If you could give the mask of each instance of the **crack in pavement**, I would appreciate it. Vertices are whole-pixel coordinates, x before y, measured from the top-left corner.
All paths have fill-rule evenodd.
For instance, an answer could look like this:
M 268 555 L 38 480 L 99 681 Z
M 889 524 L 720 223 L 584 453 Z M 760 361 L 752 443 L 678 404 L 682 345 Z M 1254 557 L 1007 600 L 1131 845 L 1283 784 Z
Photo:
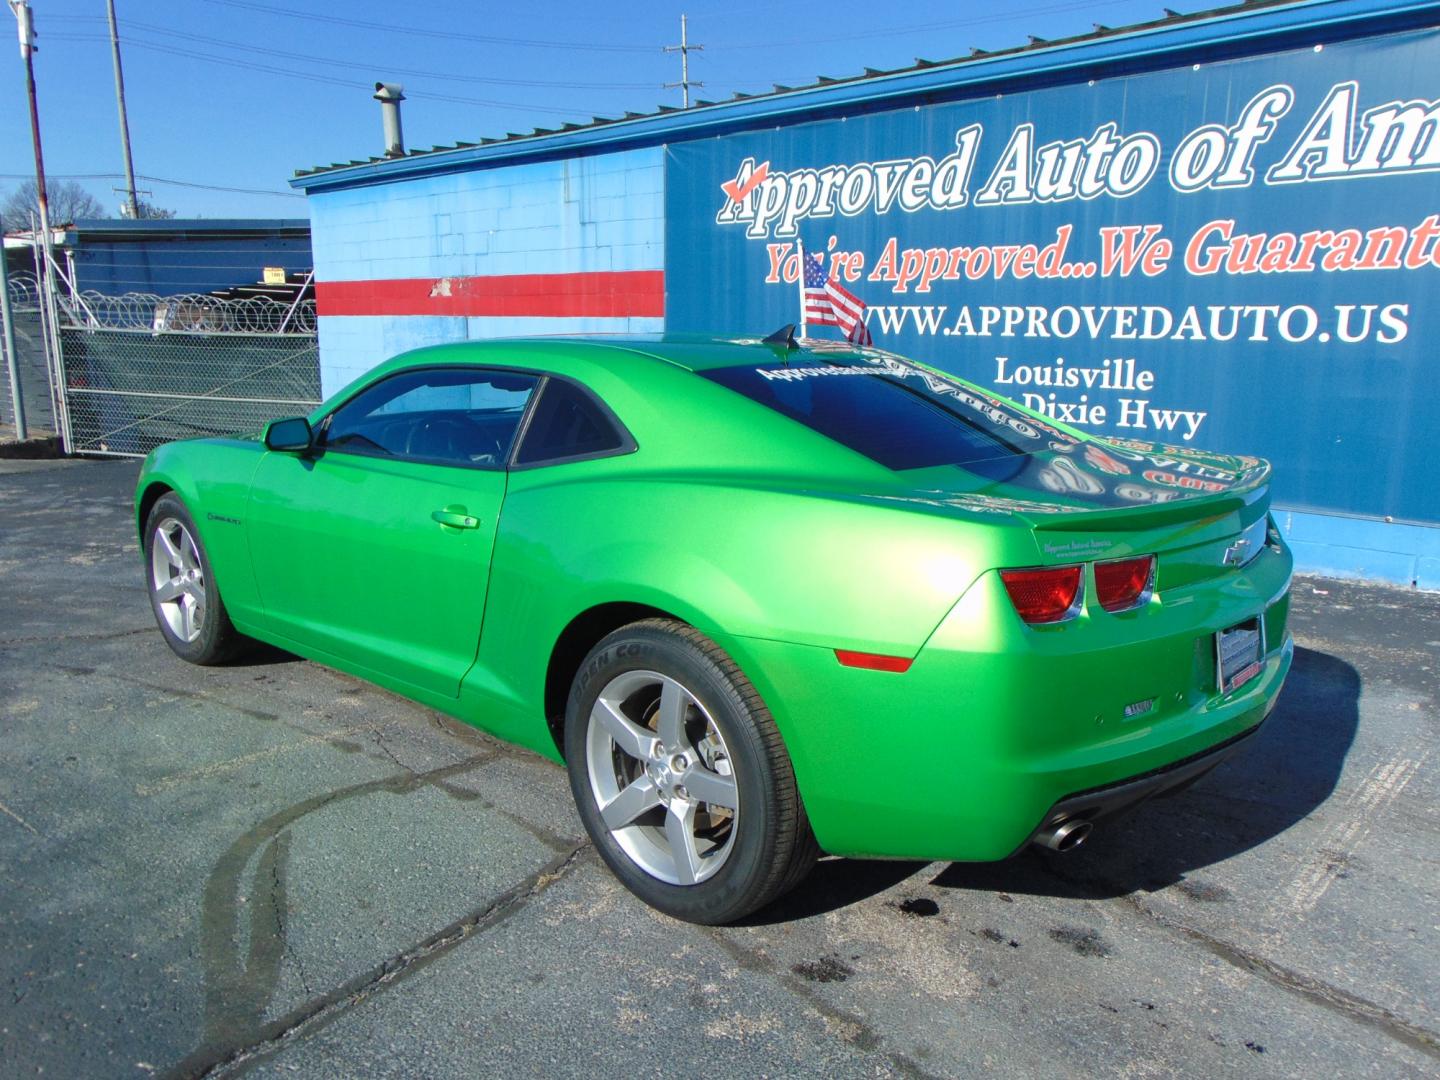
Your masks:
M 38 830 L 16 812 L 12 810 L 2 802 L 0 802 L 0 812 L 11 818 L 34 835 L 39 836 Z
M 287 829 L 277 835 L 264 853 L 257 869 L 254 894 L 258 897 L 263 896 L 264 916 L 273 922 L 274 931 L 280 943 L 281 959 L 289 959 L 294 965 L 304 992 L 311 996 L 313 992 L 300 953 L 293 946 L 290 937 L 288 886 L 289 848 L 292 833 Z M 252 925 L 252 933 L 261 927 Z M 268 870 L 269 881 L 264 881 Z M 255 944 L 252 936 L 252 954 Z
M 199 780 L 209 779 L 274 757 L 328 742 L 332 742 L 369 729 L 369 725 L 361 724 L 350 727 L 324 732 L 315 733 L 297 741 L 279 744 L 248 754 L 205 765 L 178 773 L 169 774 L 150 784 L 138 784 L 134 789 L 136 795 L 143 798 L 150 797 L 173 788 Z M 415 775 L 412 770 L 406 769 L 407 774 Z
M 304 817 L 342 801 L 378 792 L 404 795 L 428 787 L 449 792 L 451 778 L 506 756 L 492 749 L 423 773 L 409 770 L 319 794 L 268 816 L 232 843 L 219 860 L 205 884 L 202 902 L 200 956 L 204 973 L 204 1030 L 198 1047 L 165 1073 L 172 1077 L 196 1077 L 223 1074 L 244 1061 L 267 1055 L 298 1035 L 316 1029 L 376 991 L 399 981 L 476 933 L 499 924 L 569 871 L 589 842 L 572 843 L 564 852 L 515 886 L 431 936 L 325 994 L 315 997 L 276 1021 L 263 1020 L 278 987 L 283 957 L 290 949 L 287 931 L 287 873 L 290 829 Z M 248 948 L 241 954 L 241 880 L 258 853 L 251 892 L 255 902 L 248 905 Z M 302 973 L 302 984 L 309 993 L 308 978 Z
M 1218 958 L 1241 970 L 1259 977 L 1279 988 L 1370 1027 L 1433 1058 L 1440 1059 L 1440 1036 L 1395 1014 L 1375 1003 L 1318 979 L 1300 973 L 1236 945 L 1230 944 L 1142 903 L 1132 895 L 1120 899 L 1130 907 L 1162 927 L 1202 947 Z
M 381 791 L 403 795 L 492 761 L 495 755 L 483 753 L 426 773 L 392 775 L 319 794 L 269 816 L 235 840 L 220 858 L 206 882 L 202 896 L 200 949 L 205 984 L 204 1027 L 200 1048 L 185 1059 L 188 1063 L 207 1047 L 245 1042 L 260 1025 L 280 977 L 279 958 L 256 946 L 258 940 L 274 933 L 274 926 L 266 924 L 266 910 L 274 905 L 258 903 L 249 907 L 249 953 L 240 956 L 241 882 L 246 868 L 259 852 L 263 870 L 269 865 L 272 875 L 280 869 L 279 857 L 287 850 L 273 842 L 303 817 L 341 801 Z M 257 877 L 256 895 L 265 896 L 264 877 Z M 179 1075 L 191 1075 L 201 1070 L 186 1070 L 182 1061 Z
M 107 668 L 98 668 L 42 662 L 40 666 L 48 667 L 74 675 L 85 676 L 97 675 L 180 699 L 212 703 L 223 708 L 251 718 L 267 722 L 284 721 L 280 715 L 231 703 L 207 690 L 195 690 L 171 684 L 165 684 L 129 675 Z M 287 726 L 296 726 L 287 722 Z
M 1385 1035 L 1430 1057 L 1440 1059 L 1440 1035 L 1398 1016 L 1377 1004 L 1333 985 L 1289 968 L 1237 945 L 1229 943 L 1145 904 L 1132 893 L 1112 882 L 1069 877 L 1046 862 L 1044 871 L 1069 886 L 1093 893 L 1096 886 L 1122 895 L 1110 897 L 1096 895 L 1089 897 L 1096 902 L 1117 902 L 1137 913 L 1168 932 L 1203 948 L 1219 959 L 1241 971 L 1259 977 L 1277 988 L 1352 1020 L 1373 1028 Z
M 278 1020 L 262 1025 L 248 1041 L 227 1046 L 204 1046 L 164 1075 L 174 1078 L 210 1078 L 233 1074 L 322 1029 L 371 996 L 401 982 L 471 938 L 498 927 L 574 869 L 589 846 L 588 841 L 576 845 L 482 907 L 463 916 L 436 933 L 325 994 L 312 999 Z
M 482 794 L 465 788 L 452 781 L 437 781 L 435 785 L 457 800 L 477 803 L 482 807 L 503 817 L 553 851 L 562 853 L 571 849 L 577 841 L 576 837 L 561 835 L 485 798 Z M 400 760 L 384 739 L 383 729 L 372 729 L 375 744 L 387 759 L 406 772 L 414 773 L 414 769 Z M 502 744 L 495 747 L 496 751 L 510 756 L 514 748 Z
M 408 773 L 415 773 L 414 769 L 400 760 L 386 743 L 381 728 L 374 728 L 372 732 L 374 743 L 394 765 Z
M 570 850 L 577 841 L 576 837 L 560 835 L 543 826 L 488 799 L 479 793 L 465 788 L 453 781 L 437 781 L 436 786 L 457 800 L 477 803 L 486 810 L 496 813 L 527 833 L 552 851 L 563 853 Z M 391 762 L 408 772 L 415 771 L 400 760 L 385 741 L 381 729 L 376 729 L 372 732 L 376 745 Z M 496 750 L 509 756 L 514 748 L 501 745 Z
M 90 642 L 110 640 L 158 632 L 154 624 L 142 628 L 102 633 L 82 634 L 59 634 L 12 638 L 0 638 L 0 646 L 9 647 L 20 645 L 43 644 L 71 641 Z

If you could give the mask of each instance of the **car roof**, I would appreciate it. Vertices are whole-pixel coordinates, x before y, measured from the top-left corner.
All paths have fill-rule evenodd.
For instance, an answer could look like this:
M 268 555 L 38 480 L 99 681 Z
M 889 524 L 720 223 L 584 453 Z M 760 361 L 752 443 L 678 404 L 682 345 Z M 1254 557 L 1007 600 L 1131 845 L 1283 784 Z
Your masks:
M 755 363 L 803 363 L 806 354 L 831 360 L 860 357 L 869 352 L 845 342 L 822 339 L 800 339 L 793 348 L 758 337 L 727 337 L 714 335 L 664 333 L 644 334 L 545 336 L 487 339 L 443 344 L 405 354 L 394 360 L 413 362 L 443 357 L 450 362 L 464 359 L 466 353 L 474 352 L 476 361 L 493 362 L 492 352 L 520 345 L 540 353 L 582 355 L 613 350 L 618 350 L 657 359 L 691 372 Z
M 806 355 L 837 361 L 847 357 L 858 358 L 867 352 L 846 342 L 823 339 L 799 339 L 794 348 L 762 338 L 728 338 L 688 334 L 663 334 L 648 340 L 641 338 L 628 339 L 627 345 L 636 351 L 650 354 L 693 372 L 743 364 L 784 362 L 791 365 L 804 364 Z
M 589 382 L 597 391 L 614 376 L 623 384 L 645 379 L 644 370 L 700 374 L 714 369 L 743 366 L 799 366 L 886 354 L 857 348 L 845 342 L 816 339 L 797 341 L 794 348 L 758 337 L 748 338 L 673 333 L 669 334 L 610 334 L 492 338 L 444 342 L 400 353 L 367 370 L 327 397 L 314 413 L 318 419 L 373 383 L 401 372 L 422 367 L 470 364 L 546 372 Z

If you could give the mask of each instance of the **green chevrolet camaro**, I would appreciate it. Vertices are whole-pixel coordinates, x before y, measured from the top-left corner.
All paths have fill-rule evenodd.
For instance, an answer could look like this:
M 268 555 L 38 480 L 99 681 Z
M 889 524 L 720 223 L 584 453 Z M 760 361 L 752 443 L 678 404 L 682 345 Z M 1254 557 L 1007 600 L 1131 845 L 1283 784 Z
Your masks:
M 1065 851 L 1113 813 L 1190 782 L 1247 740 L 1273 706 L 1293 657 L 1286 626 L 1292 558 L 1269 515 L 1268 465 L 1262 460 L 1087 436 L 965 382 L 879 350 L 795 341 L 785 332 L 763 341 L 686 338 L 466 342 L 407 353 L 371 371 L 307 417 L 272 421 L 262 436 L 181 441 L 154 450 L 140 474 L 136 502 L 151 602 L 164 638 L 181 658 L 205 665 L 233 658 L 253 638 L 342 669 L 566 764 L 579 813 L 600 854 L 625 885 L 653 906 L 693 922 L 724 923 L 759 908 L 799 882 L 819 855 L 945 860 L 1000 860 L 1034 843 Z

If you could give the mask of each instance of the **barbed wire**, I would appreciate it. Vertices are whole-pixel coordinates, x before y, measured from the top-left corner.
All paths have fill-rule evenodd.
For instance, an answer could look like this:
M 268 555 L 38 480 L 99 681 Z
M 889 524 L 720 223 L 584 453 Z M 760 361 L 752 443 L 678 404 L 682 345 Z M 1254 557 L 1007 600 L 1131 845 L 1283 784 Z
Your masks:
M 109 295 L 92 290 L 86 290 L 62 300 L 68 320 L 73 326 L 87 329 L 140 330 L 152 333 L 182 332 L 199 333 L 277 333 L 314 334 L 317 326 L 315 302 L 309 299 L 297 305 L 261 297 L 238 299 L 221 299 L 204 294 L 182 294 L 167 296 L 143 292 Z
M 39 281 L 33 273 L 21 272 L 7 276 L 7 285 L 10 302 L 15 308 L 31 308 L 39 306 Z

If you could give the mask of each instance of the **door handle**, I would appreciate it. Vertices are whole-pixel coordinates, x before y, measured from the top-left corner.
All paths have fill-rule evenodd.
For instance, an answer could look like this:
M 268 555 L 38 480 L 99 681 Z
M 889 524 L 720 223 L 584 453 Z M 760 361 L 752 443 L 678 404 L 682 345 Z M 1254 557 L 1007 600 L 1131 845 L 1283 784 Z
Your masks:
M 446 508 L 433 511 L 431 515 L 432 519 L 441 525 L 461 529 L 477 529 L 481 523 L 479 519 L 470 515 L 462 508 Z

